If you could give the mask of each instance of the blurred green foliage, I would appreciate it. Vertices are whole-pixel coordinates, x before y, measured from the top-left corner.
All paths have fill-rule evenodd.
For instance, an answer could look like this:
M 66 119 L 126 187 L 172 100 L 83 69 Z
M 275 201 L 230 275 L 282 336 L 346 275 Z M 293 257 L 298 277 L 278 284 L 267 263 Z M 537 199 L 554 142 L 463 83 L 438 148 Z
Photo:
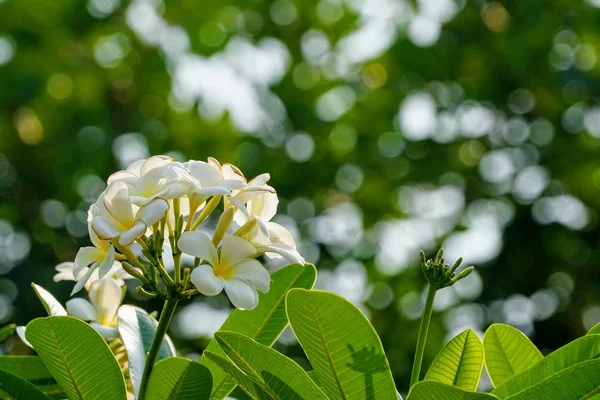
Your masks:
M 479 271 L 462 292 L 449 291 L 435 312 L 424 364 L 427 368 L 448 333 L 471 327 L 480 332 L 493 321 L 508 322 L 526 331 L 540 348 L 554 349 L 577 336 L 600 320 L 600 266 L 598 260 L 598 220 L 600 181 L 599 35 L 600 1 L 503 1 L 321 0 L 317 2 L 278 0 L 274 2 L 110 0 L 72 1 L 0 0 L 0 294 L 0 321 L 23 323 L 44 313 L 28 284 L 35 280 L 65 301 L 71 288 L 68 283 L 52 284 L 53 265 L 73 259 L 79 247 L 88 243 L 84 214 L 108 175 L 139 157 L 167 153 L 183 160 L 211 157 L 238 165 L 249 177 L 268 171 L 281 199 L 280 212 L 291 216 L 282 220 L 297 232 L 308 260 L 316 262 L 322 274 L 321 287 L 337 291 L 367 309 L 387 351 L 398 387 L 406 389 L 418 325 L 418 307 L 424 281 L 417 266 L 420 247 L 431 253 L 442 243 L 449 258 L 461 255 Z M 200 352 L 205 341 L 187 340 L 186 350 Z M 282 350 L 300 355 L 295 346 L 279 345 Z M 222 308 L 225 300 L 211 301 L 213 306 Z M 131 293 L 128 302 L 141 301 Z

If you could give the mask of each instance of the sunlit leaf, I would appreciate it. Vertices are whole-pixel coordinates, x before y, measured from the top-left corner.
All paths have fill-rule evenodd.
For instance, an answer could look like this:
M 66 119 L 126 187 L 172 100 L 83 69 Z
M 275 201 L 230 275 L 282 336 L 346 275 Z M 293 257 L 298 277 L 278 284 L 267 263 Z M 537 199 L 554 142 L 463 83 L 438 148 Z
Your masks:
M 316 270 L 314 265 L 308 264 L 304 265 L 292 264 L 272 274 L 272 284 L 268 293 L 259 295 L 259 304 L 254 310 L 248 311 L 234 310 L 222 326 L 220 330 L 240 333 L 252 338 L 262 345 L 271 346 L 281 334 L 287 325 L 288 321 L 285 310 L 285 296 L 291 288 L 304 288 L 309 289 L 313 287 L 316 277 Z M 235 383 L 218 367 L 203 355 L 199 361 L 209 368 L 213 377 L 213 392 L 211 399 L 224 399 L 235 387 Z M 213 339 L 205 350 L 223 356 L 223 352 L 217 343 Z
M 551 399 L 572 400 L 596 399 L 600 392 L 600 360 L 592 360 L 577 364 L 567 369 L 565 369 L 553 375 L 531 387 L 509 397 L 506 399 L 517 400 Z
M 198 363 L 179 357 L 171 357 L 160 361 L 156 364 L 152 372 L 149 382 L 147 400 L 202 400 L 209 399 L 212 387 L 212 379 L 208 368 Z
M 0 328 L 0 342 L 4 340 L 8 337 L 14 334 L 16 330 L 16 324 L 11 324 Z
M 229 360 L 214 353 L 210 352 L 205 352 L 204 355 L 220 368 L 225 374 L 229 375 L 242 390 L 253 400 L 272 400 L 272 398 L 251 379 Z
M 14 375 L 0 369 L 0 398 L 12 400 L 47 400 L 51 399 L 47 396 L 35 386 L 27 381 Z
M 408 396 L 407 400 L 488 400 L 497 399 L 497 397 L 491 394 L 466 391 L 457 387 L 438 382 L 430 381 L 423 381 L 416 384 L 411 390 Z
M 509 378 L 496 388 L 493 393 L 502 398 L 506 398 L 536 384 L 562 370 L 573 366 L 579 363 L 600 357 L 600 335 L 587 335 L 576 340 L 560 348 L 548 355 L 536 365 L 516 375 Z
M 242 372 L 275 400 L 325 399 L 325 395 L 310 378 L 303 368 L 284 355 L 245 336 L 237 333 L 223 331 L 215 334 L 216 339 L 221 347 L 232 361 Z
M 291 326 L 306 354 L 322 387 L 331 399 L 396 399 L 397 394 L 388 363 L 379 338 L 370 323 L 358 308 L 343 298 L 328 292 L 294 289 L 288 294 L 286 307 Z
M 452 339 L 438 354 L 431 366 L 426 376 L 425 380 L 431 380 L 455 386 L 468 391 L 475 391 L 478 385 L 483 366 L 484 356 L 483 346 L 477 334 L 473 330 L 469 329 L 464 331 Z
M 509 325 L 501 324 L 493 324 L 487 330 L 484 335 L 483 342 L 485 357 L 485 365 L 492 382 L 496 387 L 512 376 L 521 372 L 535 365 L 543 359 L 543 355 L 527 337 L 517 329 Z
M 118 330 L 124 345 L 127 351 L 130 375 L 135 394 L 138 394 L 146 359 L 146 355 L 150 348 L 151 343 L 158 324 L 156 320 L 150 317 L 146 311 L 138 307 L 128 305 L 124 305 L 119 308 L 118 315 Z M 158 361 L 170 357 L 175 356 L 176 352 L 174 347 L 168 335 L 166 335 L 158 356 Z
M 600 334 L 600 323 L 598 323 L 587 332 L 587 335 Z
M 34 347 L 50 372 L 63 389 L 70 399 L 88 400 L 93 399 L 111 399 L 120 400 L 126 398 L 125 384 L 122 372 L 110 349 L 99 333 L 86 323 L 76 318 L 60 316 L 34 319 L 27 326 L 26 335 L 28 340 Z

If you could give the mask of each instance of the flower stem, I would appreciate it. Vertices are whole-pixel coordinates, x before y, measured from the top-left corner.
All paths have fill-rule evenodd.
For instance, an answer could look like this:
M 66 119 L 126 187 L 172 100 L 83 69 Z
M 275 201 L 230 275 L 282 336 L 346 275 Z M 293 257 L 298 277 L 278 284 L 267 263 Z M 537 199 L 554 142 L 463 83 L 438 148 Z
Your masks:
M 164 304 L 160 317 L 157 328 L 155 333 L 147 356 L 140 386 L 138 400 L 144 400 L 148 386 L 149 379 L 163 343 L 163 341 L 179 300 L 177 297 L 172 299 L 167 299 Z
M 424 351 L 427 338 L 429 325 L 430 323 L 437 286 L 429 284 L 426 301 L 423 312 L 420 326 L 419 333 L 411 377 L 410 386 L 411 389 L 415 384 L 419 382 Z

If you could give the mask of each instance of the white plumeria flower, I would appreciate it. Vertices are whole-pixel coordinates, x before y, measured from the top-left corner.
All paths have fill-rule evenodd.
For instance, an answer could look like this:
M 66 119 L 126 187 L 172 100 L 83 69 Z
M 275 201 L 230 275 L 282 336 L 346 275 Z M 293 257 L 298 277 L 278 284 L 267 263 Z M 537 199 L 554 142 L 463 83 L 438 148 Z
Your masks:
M 227 234 L 222 241 L 220 248 L 220 255 L 215 246 L 207 235 L 196 231 L 188 231 L 183 233 L 178 242 L 179 249 L 185 253 L 201 259 L 208 263 L 200 265 L 193 270 L 190 277 L 191 281 L 199 292 L 207 296 L 214 296 L 220 293 L 225 289 L 226 294 L 236 308 L 249 310 L 255 308 L 258 303 L 258 297 L 257 290 L 264 293 L 268 292 L 270 285 L 270 274 L 259 261 L 253 258 L 257 255 L 257 250 L 251 243 L 239 237 Z
M 274 258 L 284 257 L 291 262 L 303 264 L 306 262 L 297 250 L 293 237 L 287 229 L 279 224 L 270 221 L 276 214 L 279 201 L 276 193 L 270 193 L 266 192 L 258 195 L 249 200 L 245 206 L 239 206 L 234 216 L 234 221 L 241 226 L 248 222 L 252 219 L 256 219 L 258 223 L 257 227 L 245 236 L 260 252 L 265 252 L 266 256 Z
M 168 199 L 172 199 L 180 197 L 188 193 L 194 182 L 190 176 L 182 163 L 176 162 L 173 158 L 166 156 L 153 156 L 146 160 L 140 160 L 135 162 L 124 171 L 120 171 L 113 174 L 108 178 L 108 185 L 116 181 L 121 181 L 129 186 L 129 193 L 132 203 L 141 206 L 146 205 L 156 198 Z
M 134 205 L 131 200 L 128 185 L 119 179 L 111 182 L 103 194 L 101 194 L 97 202 L 91 207 L 97 207 L 92 223 L 93 230 L 100 239 L 109 240 L 113 240 L 118 239 L 119 244 L 125 246 L 131 245 L 134 241 L 145 234 L 147 228 L 160 221 L 166 214 L 169 208 L 167 201 L 161 198 L 156 198 L 141 207 Z
M 226 195 L 231 194 L 233 190 L 242 189 L 246 184 L 245 180 L 238 168 L 230 164 L 221 165 L 216 159 L 209 157 L 207 162 L 190 160 L 187 164 L 188 171 L 193 178 L 197 180 L 199 186 L 192 188 L 192 193 L 199 197 L 219 195 Z
M 64 262 L 59 264 L 55 267 L 56 273 L 53 278 L 54 282 L 67 281 L 80 281 L 88 273 L 90 269 L 89 267 L 85 267 L 75 276 L 75 262 Z M 134 279 L 134 277 L 130 275 L 123 269 L 121 264 L 119 261 L 115 261 L 106 276 L 113 279 L 121 286 L 125 286 L 125 280 Z M 83 285 L 88 291 L 91 285 L 91 284 L 100 279 L 98 269 L 95 269 Z
M 95 281 L 91 286 L 88 293 L 89 301 L 82 298 L 77 298 L 67 301 L 66 306 L 67 313 L 70 315 L 88 322 L 106 339 L 110 339 L 114 338 L 118 335 L 117 322 L 118 322 L 117 313 L 122 301 L 122 289 L 118 282 L 110 278 L 106 278 Z

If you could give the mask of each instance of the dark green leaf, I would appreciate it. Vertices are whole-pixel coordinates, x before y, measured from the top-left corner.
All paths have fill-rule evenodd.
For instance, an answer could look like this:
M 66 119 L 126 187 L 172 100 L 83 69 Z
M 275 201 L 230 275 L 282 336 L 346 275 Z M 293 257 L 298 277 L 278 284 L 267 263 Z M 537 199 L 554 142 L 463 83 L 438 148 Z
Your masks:
M 212 386 L 212 379 L 208 368 L 198 363 L 179 357 L 171 357 L 158 362 L 154 368 L 149 381 L 147 400 L 204 400 L 210 398 Z
M 27 381 L 14 375 L 0 369 L 0 398 L 4 399 L 15 400 L 50 400 L 47 396 L 35 386 Z
M 250 378 L 229 360 L 214 353 L 208 351 L 203 354 L 219 367 L 225 374 L 229 375 L 244 392 L 253 400 L 272 400 L 272 397 L 266 393 Z
M 16 329 L 16 324 L 11 324 L 0 328 L 0 342 L 4 340 L 9 336 L 13 335 L 15 333 Z
M 407 399 L 408 400 L 488 400 L 497 399 L 497 397 L 493 395 L 485 393 L 479 393 L 466 391 L 459 388 L 438 382 L 428 381 L 424 381 L 416 384 L 411 390 Z

